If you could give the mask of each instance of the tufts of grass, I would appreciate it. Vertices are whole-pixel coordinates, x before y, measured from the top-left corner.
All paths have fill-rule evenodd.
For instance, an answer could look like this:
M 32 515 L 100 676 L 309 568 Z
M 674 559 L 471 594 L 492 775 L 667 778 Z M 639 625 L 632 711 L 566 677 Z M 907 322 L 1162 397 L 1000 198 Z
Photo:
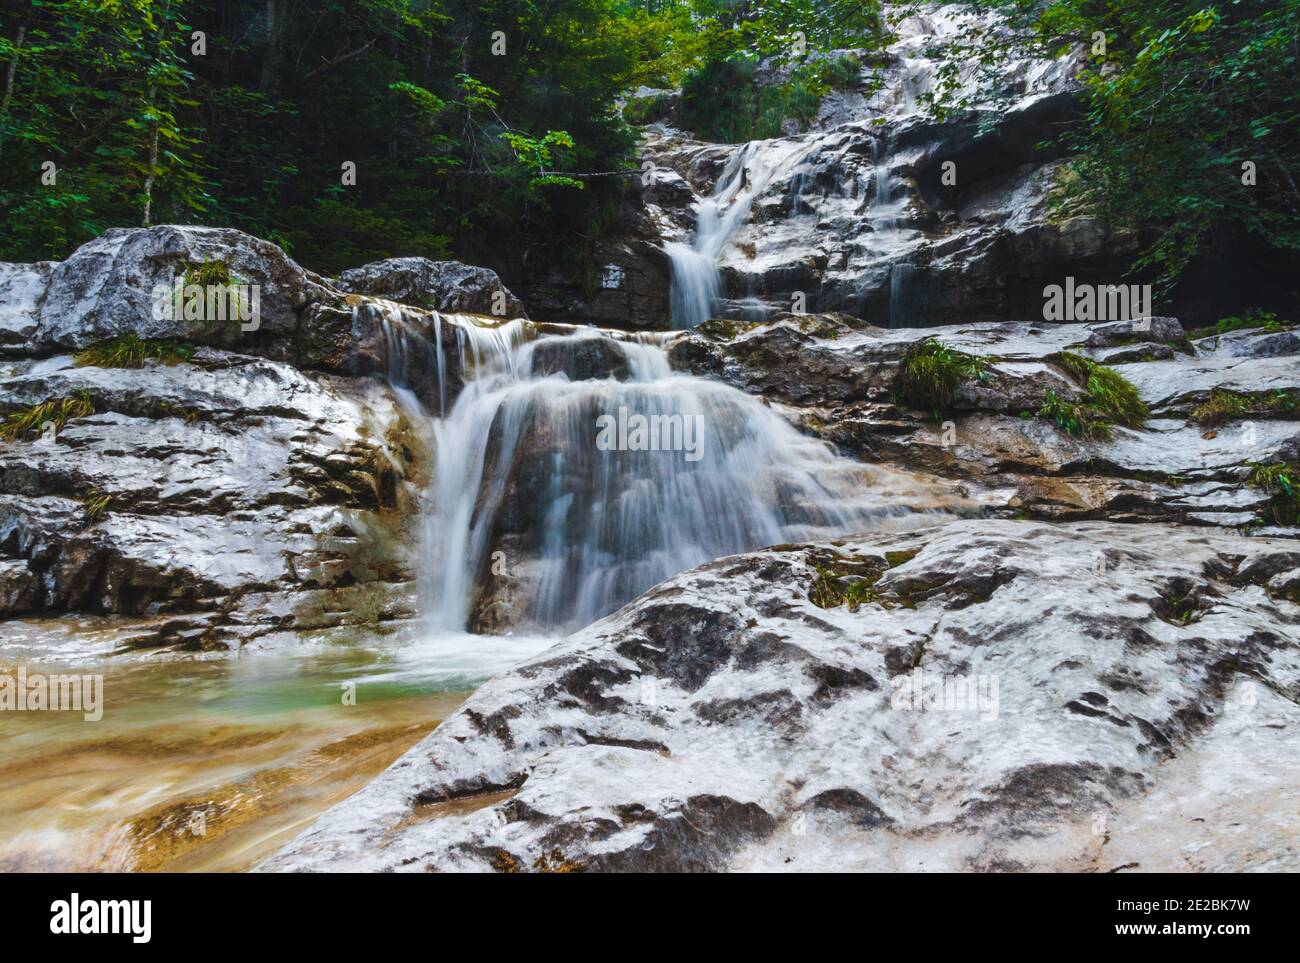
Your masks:
M 817 575 L 809 594 L 810 601 L 820 608 L 827 609 L 845 605 L 850 612 L 856 612 L 861 605 L 882 601 L 882 596 L 874 585 L 879 576 L 840 575 L 830 569 L 817 567 Z
M 1271 495 L 1270 508 L 1275 523 L 1282 526 L 1295 526 L 1300 523 L 1300 465 L 1283 463 L 1253 464 L 1247 484 Z
M 112 500 L 112 496 L 93 489 L 80 499 L 83 506 L 82 520 L 85 525 L 92 525 L 102 518 Z
M 1085 400 L 1078 402 L 1067 401 L 1049 389 L 1038 414 L 1069 434 L 1093 440 L 1104 440 L 1113 436 L 1113 426 L 1117 424 L 1140 429 L 1149 415 L 1149 409 L 1134 386 L 1122 375 L 1113 369 L 1072 352 L 1062 352 L 1054 359 L 1086 392 Z
M 1098 416 L 1088 404 L 1071 402 L 1059 397 L 1052 389 L 1048 389 L 1043 406 L 1038 411 L 1038 416 L 1050 421 L 1060 430 L 1075 437 L 1080 437 L 1090 440 L 1109 440 L 1113 435 L 1112 424 Z
M 962 352 L 944 345 L 932 337 L 910 347 L 902 358 L 895 388 L 899 400 L 913 407 L 933 412 L 936 416 L 952 407 L 957 387 L 966 381 L 977 380 L 982 381 L 987 376 L 988 362 L 983 358 Z
M 1300 411 L 1300 393 L 1283 390 L 1241 393 L 1215 388 L 1207 401 L 1192 408 L 1189 414 L 1189 420 L 1204 427 L 1214 427 L 1228 421 L 1254 415 L 1261 415 L 1284 411 Z
M 94 414 L 94 404 L 88 392 L 82 390 L 70 397 L 48 400 L 5 416 L 0 425 L 0 436 L 5 442 L 40 434 L 45 424 L 51 423 L 56 433 L 71 419 Z
M 147 361 L 154 360 L 169 364 L 189 361 L 194 353 L 194 346 L 177 339 L 141 339 L 133 333 L 97 343 L 77 353 L 73 362 L 78 366 L 89 366 L 107 368 L 141 368 Z
M 232 274 L 227 264 L 219 259 L 212 259 L 189 267 L 184 276 L 185 286 L 196 285 L 204 287 L 211 285 L 223 286 L 232 283 Z

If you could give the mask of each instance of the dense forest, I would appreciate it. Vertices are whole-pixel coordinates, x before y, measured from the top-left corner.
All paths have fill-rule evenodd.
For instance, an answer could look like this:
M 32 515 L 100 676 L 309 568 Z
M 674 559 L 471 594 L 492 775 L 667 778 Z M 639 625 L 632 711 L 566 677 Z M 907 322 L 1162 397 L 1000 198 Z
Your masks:
M 636 121 L 649 119 L 654 96 L 626 99 L 639 88 L 684 90 L 681 117 L 702 137 L 739 139 L 772 134 L 772 119 L 803 116 L 839 78 L 828 50 L 878 51 L 907 7 L 866 0 L 60 0 L 5 0 L 0 25 L 0 258 L 58 258 L 109 227 L 175 222 L 231 225 L 282 243 L 304 265 L 325 272 L 396 254 L 451 256 L 504 269 L 531 245 L 574 251 L 609 227 L 635 161 Z M 951 69 L 976 60 L 996 88 L 999 64 L 1024 50 L 1086 48 L 1085 113 L 1060 135 L 1078 155 L 1070 200 L 1141 225 L 1148 237 L 1141 264 L 1174 279 L 1215 225 L 1233 224 L 1284 250 L 1300 248 L 1300 94 L 1294 81 L 1300 62 L 1300 0 L 980 0 L 974 6 L 997 7 L 1022 29 L 1015 37 L 971 34 L 952 40 Z M 754 95 L 753 65 L 771 56 L 796 63 L 784 88 Z M 930 108 L 939 113 L 963 107 L 940 87 Z

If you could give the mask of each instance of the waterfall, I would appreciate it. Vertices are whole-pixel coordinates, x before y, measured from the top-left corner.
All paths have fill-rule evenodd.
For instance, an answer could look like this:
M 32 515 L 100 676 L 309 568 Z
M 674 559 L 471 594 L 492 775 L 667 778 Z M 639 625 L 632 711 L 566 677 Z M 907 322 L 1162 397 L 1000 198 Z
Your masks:
M 466 382 L 444 418 L 431 416 L 436 460 L 421 522 L 420 597 L 431 627 L 442 632 L 481 627 L 481 604 L 508 610 L 493 623 L 549 631 L 573 629 L 602 617 L 664 579 L 713 558 L 776 543 L 816 538 L 878 526 L 933 504 L 908 475 L 845 460 L 820 441 L 801 434 L 765 404 L 729 386 L 670 370 L 667 350 L 676 333 L 631 334 L 513 322 L 497 326 L 469 316 L 453 318 Z M 663 429 L 661 444 L 636 446 L 634 432 L 619 431 L 611 451 L 599 445 L 598 418 L 634 423 L 638 415 Z
M 873 147 L 874 170 L 873 175 L 875 187 L 873 201 L 869 216 L 873 229 L 872 244 L 875 254 L 893 262 L 888 267 L 889 289 L 889 310 L 887 325 L 892 328 L 906 325 L 910 282 L 915 270 L 913 265 L 902 260 L 916 233 L 904 227 L 904 207 L 907 195 L 900 191 L 889 169 L 890 150 L 887 140 L 882 136 Z
M 732 154 L 723 169 L 711 195 L 697 201 L 697 221 L 693 242 L 669 241 L 662 246 L 671 266 L 670 312 L 674 329 L 694 328 L 713 314 L 720 296 L 719 260 L 726 243 L 747 219 L 754 201 L 772 181 L 802 159 L 815 144 L 795 140 L 750 141 Z

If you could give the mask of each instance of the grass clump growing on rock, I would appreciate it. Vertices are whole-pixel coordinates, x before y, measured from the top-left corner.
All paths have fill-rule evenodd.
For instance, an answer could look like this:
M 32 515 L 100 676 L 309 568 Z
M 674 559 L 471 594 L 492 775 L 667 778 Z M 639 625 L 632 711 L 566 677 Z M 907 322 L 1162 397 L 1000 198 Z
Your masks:
M 80 499 L 83 506 L 82 520 L 85 525 L 92 525 L 102 518 L 112 500 L 112 496 L 97 490 L 93 490 Z
M 1283 411 L 1300 411 L 1300 393 L 1283 390 L 1268 392 L 1237 393 L 1224 389 L 1216 388 L 1211 391 L 1208 400 L 1192 408 L 1188 416 L 1192 422 L 1207 427 L 1214 427 L 1227 421 L 1254 415 L 1263 415 Z
M 186 286 L 195 285 L 205 287 L 209 285 L 225 286 L 232 282 L 232 274 L 227 264 L 219 259 L 211 259 L 190 267 L 186 272 L 184 282 Z
M 0 425 L 0 436 L 6 443 L 33 434 L 39 434 L 47 423 L 52 425 L 56 434 L 71 419 L 94 414 L 94 404 L 88 392 L 81 391 L 70 397 L 48 400 L 5 416 Z
M 1094 440 L 1105 440 L 1113 436 L 1113 425 L 1117 424 L 1132 428 L 1140 428 L 1149 415 L 1149 409 L 1132 383 L 1113 369 L 1072 352 L 1061 352 L 1055 360 L 1086 392 L 1085 400 L 1075 402 L 1062 398 L 1049 388 L 1039 412 L 1039 416 L 1051 421 L 1061 430 L 1074 436 Z
M 1254 464 L 1247 484 L 1271 495 L 1270 507 L 1274 521 L 1280 526 L 1296 526 L 1300 521 L 1300 465 L 1283 463 Z
M 133 333 L 99 342 L 77 353 L 73 362 L 78 366 L 130 369 L 143 367 L 147 361 L 154 360 L 169 364 L 189 361 L 194 353 L 194 346 L 177 339 L 141 339 Z
M 900 400 L 918 409 L 932 411 L 936 415 L 952 407 L 957 387 L 967 381 L 984 379 L 987 375 L 988 364 L 985 359 L 965 353 L 944 345 L 934 338 L 928 338 L 918 344 L 909 347 L 902 358 L 895 390 Z

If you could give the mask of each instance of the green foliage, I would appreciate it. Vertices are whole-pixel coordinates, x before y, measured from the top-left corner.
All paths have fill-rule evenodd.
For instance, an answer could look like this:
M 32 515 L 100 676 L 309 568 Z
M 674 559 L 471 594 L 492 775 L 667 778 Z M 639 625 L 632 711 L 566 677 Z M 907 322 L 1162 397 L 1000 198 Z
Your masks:
M 1189 420 L 1204 427 L 1215 427 L 1229 421 L 1247 417 L 1267 415 L 1282 411 L 1291 412 L 1300 410 L 1300 393 L 1282 390 L 1240 393 L 1214 387 L 1206 401 L 1192 408 L 1189 414 Z
M 839 573 L 829 568 L 815 566 L 816 576 L 809 591 L 809 598 L 815 606 L 825 609 L 846 606 L 850 612 L 856 612 L 863 604 L 883 603 L 883 597 L 875 585 L 884 571 Z
M 146 362 L 151 361 L 173 364 L 189 361 L 194 353 L 194 346 L 176 339 L 143 339 L 131 334 L 96 343 L 77 353 L 74 357 L 74 364 L 78 366 L 131 369 L 143 367 Z
M 636 44 L 619 25 L 629 12 L 622 0 L 554 0 L 543 8 L 525 0 L 13 0 L 0 25 L 0 86 L 14 65 L 13 95 L 0 106 L 0 259 L 59 258 L 108 227 L 141 225 L 149 202 L 151 221 L 232 225 L 280 243 L 309 268 L 329 272 L 367 260 L 398 255 L 455 256 L 504 269 L 536 245 L 546 255 L 586 238 L 627 178 L 575 176 L 630 168 L 634 137 L 612 106 L 634 75 Z M 41 165 L 51 159 L 59 168 L 54 184 L 41 184 Z M 190 52 L 193 30 L 208 37 L 203 57 Z M 493 30 L 505 32 L 506 56 L 493 55 Z M 341 165 L 356 163 L 356 184 L 342 184 Z
M 93 489 L 79 499 L 83 507 L 82 520 L 85 526 L 93 525 L 102 518 L 112 501 L 112 496 L 101 492 L 97 489 Z
M 1270 509 L 1276 524 L 1286 526 L 1300 525 L 1300 465 L 1281 463 L 1253 465 L 1247 484 L 1271 495 Z
M 1213 327 L 1191 330 L 1188 338 L 1195 339 L 1224 334 L 1239 330 L 1255 330 L 1270 334 L 1288 330 L 1293 326 L 1291 322 L 1282 320 L 1273 312 L 1256 308 L 1239 315 L 1235 315 L 1220 319 Z
M 666 119 L 668 111 L 669 99 L 664 93 L 649 96 L 629 98 L 623 109 L 623 118 L 630 124 L 637 126 L 643 126 L 650 123 Z
M 212 286 L 224 286 L 232 283 L 232 275 L 228 265 L 219 259 L 205 261 L 199 265 L 192 266 L 186 271 L 183 282 L 185 286 L 195 285 L 203 287 Z
M 1140 429 L 1149 416 L 1149 409 L 1132 383 L 1113 369 L 1071 352 L 1061 352 L 1053 359 L 1085 392 L 1084 399 L 1076 402 L 1063 398 L 1051 389 L 1047 390 L 1043 406 L 1038 411 L 1039 416 L 1051 422 L 1067 434 L 1091 440 L 1106 440 L 1113 436 L 1113 426 L 1117 424 Z
M 936 415 L 951 408 L 957 387 L 967 381 L 984 379 L 987 375 L 987 361 L 981 357 L 970 355 L 944 345 L 934 338 L 928 338 L 918 344 L 911 346 L 903 356 L 895 386 L 895 392 L 901 401 L 921 410 L 932 411 Z
M 1109 422 L 1140 429 L 1149 416 L 1149 410 L 1134 385 L 1114 369 L 1072 352 L 1060 352 L 1055 359 L 1057 364 L 1073 377 L 1076 382 L 1087 391 L 1088 405 Z
M 1300 86 L 1293 81 L 1300 69 L 1300 0 L 1230 0 L 1210 5 L 1200 0 L 1126 0 L 1122 4 L 1090 0 L 975 0 L 977 6 L 998 8 L 1027 31 L 1019 36 L 973 27 L 951 44 L 931 105 L 939 115 L 963 108 L 958 79 L 971 64 L 984 73 L 988 91 L 1008 90 L 1001 73 L 1008 58 L 1028 53 L 1053 57 L 1079 44 L 1089 53 L 1082 76 L 1086 98 L 1084 118 L 1063 132 L 1063 145 L 1077 152 L 1068 203 L 1091 210 L 1112 224 L 1136 228 L 1145 245 L 1134 269 L 1149 270 L 1166 289 L 1182 274 L 1212 231 L 1230 227 L 1253 234 L 1279 250 L 1300 251 Z M 1253 165 L 1255 184 L 1247 184 L 1246 164 Z M 1104 33 L 1104 52 L 1094 38 Z
M 779 84 L 758 84 L 753 80 L 758 61 L 751 59 L 736 59 L 708 63 L 687 74 L 682 87 L 682 124 L 699 138 L 715 142 L 739 143 L 781 135 L 783 120 L 793 120 L 804 128 L 815 119 L 822 99 L 831 89 L 857 85 L 861 68 L 852 56 L 837 56 L 798 64 L 790 70 L 788 79 Z
M 1091 440 L 1107 440 L 1113 436 L 1113 430 L 1110 424 L 1084 403 L 1071 402 L 1058 396 L 1053 389 L 1048 388 L 1046 392 L 1044 404 L 1038 411 L 1038 416 L 1050 421 L 1060 430 L 1070 435 Z
M 47 423 L 51 423 L 56 433 L 71 419 L 94 414 L 94 403 L 88 392 L 82 391 L 68 397 L 48 400 L 6 415 L 0 425 L 0 439 L 11 442 L 40 434 Z

